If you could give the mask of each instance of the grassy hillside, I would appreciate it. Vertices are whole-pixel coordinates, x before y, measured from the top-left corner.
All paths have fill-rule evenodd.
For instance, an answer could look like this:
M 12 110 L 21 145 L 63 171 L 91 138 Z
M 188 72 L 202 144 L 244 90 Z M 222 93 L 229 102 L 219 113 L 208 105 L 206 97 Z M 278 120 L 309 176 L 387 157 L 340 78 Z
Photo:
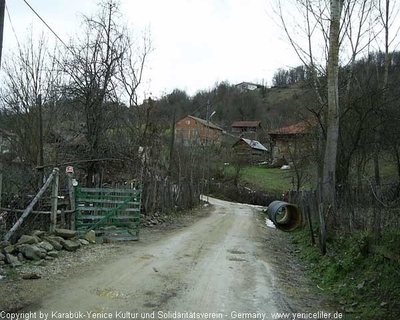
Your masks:
M 264 125 L 267 129 L 271 128 L 275 128 L 297 122 L 301 118 L 310 116 L 306 108 L 314 104 L 314 92 L 310 87 L 301 82 L 295 84 L 282 87 L 278 87 L 268 88 L 266 91 L 265 98 L 263 99 L 265 107 L 264 112 L 260 115 Z
M 330 238 L 331 254 L 321 256 L 317 247 L 310 246 L 309 231 L 304 229 L 288 235 L 292 240 L 292 244 L 296 247 L 301 263 L 318 288 L 328 293 L 332 299 L 339 307 L 341 312 L 345 314 L 344 319 L 399 319 L 400 311 L 400 234 L 399 230 L 384 233 L 381 242 L 387 244 L 382 254 L 373 254 L 368 252 L 368 247 L 374 243 L 373 236 L 370 232 L 355 232 L 351 234 L 343 234 L 334 241 Z
M 268 191 L 274 193 L 282 193 L 292 188 L 292 184 L 293 174 L 291 170 L 283 170 L 275 168 L 269 168 L 253 166 L 249 166 L 245 168 L 244 167 L 241 179 L 242 183 L 243 183 L 255 189 Z
M 278 168 L 268 168 L 260 166 L 247 166 L 241 169 L 239 177 L 239 184 L 244 185 L 252 189 L 274 193 L 283 193 L 293 188 L 294 174 L 293 170 L 282 170 Z M 228 178 L 233 176 L 234 172 L 234 168 L 230 166 L 225 168 L 225 174 Z

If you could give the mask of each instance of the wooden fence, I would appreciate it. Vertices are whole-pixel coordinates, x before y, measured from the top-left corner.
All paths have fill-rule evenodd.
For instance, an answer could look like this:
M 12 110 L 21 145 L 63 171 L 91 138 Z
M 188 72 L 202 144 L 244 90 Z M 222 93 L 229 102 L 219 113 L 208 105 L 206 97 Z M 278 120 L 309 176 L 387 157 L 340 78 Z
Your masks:
M 330 212 L 326 219 L 328 227 L 332 229 L 341 229 L 345 231 L 364 230 L 374 229 L 378 223 L 380 228 L 400 228 L 400 188 L 399 184 L 387 184 L 380 187 L 380 194 L 378 198 L 377 193 L 377 189 L 373 186 L 366 184 L 366 185 L 354 187 L 347 186 L 338 188 L 336 196 L 336 208 Z M 305 220 L 304 224 L 318 223 L 318 216 L 321 205 L 321 201 L 317 191 L 288 191 L 285 196 L 285 200 L 298 205 L 304 213 Z
M 27 219 L 29 215 L 31 215 L 34 207 L 46 191 L 51 185 L 51 212 L 34 212 L 41 214 L 50 214 L 50 224 L 49 231 L 54 231 L 57 224 L 58 202 L 59 178 L 59 169 L 55 167 L 45 183 L 33 199 L 26 208 L 22 211 L 22 214 L 9 230 L 4 234 L 4 240 L 10 240 Z M 7 216 L 8 212 L 12 212 L 16 210 L 5 208 L 1 208 L 2 211 L 7 213 L 5 216 Z

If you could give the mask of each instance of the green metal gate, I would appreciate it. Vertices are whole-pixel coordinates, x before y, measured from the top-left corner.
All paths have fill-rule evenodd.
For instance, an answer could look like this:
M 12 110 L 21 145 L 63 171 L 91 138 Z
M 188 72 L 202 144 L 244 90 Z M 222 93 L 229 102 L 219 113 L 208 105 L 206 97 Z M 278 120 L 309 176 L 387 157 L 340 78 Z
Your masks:
M 140 207 L 141 191 L 136 189 L 95 188 L 82 188 L 78 186 L 75 190 L 76 207 L 75 222 L 75 228 L 78 233 L 84 234 L 94 229 L 97 238 L 112 241 L 139 240 L 140 218 Z

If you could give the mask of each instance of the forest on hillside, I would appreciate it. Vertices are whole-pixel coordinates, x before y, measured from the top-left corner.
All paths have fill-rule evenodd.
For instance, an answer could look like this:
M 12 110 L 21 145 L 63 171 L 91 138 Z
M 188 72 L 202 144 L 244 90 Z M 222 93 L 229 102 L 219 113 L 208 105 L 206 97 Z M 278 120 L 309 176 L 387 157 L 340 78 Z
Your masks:
M 301 63 L 293 68 L 277 68 L 270 87 L 259 86 L 253 90 L 238 90 L 237 83 L 220 82 L 210 89 L 200 90 L 192 96 L 178 88 L 161 96 L 139 100 L 145 66 L 153 50 L 151 38 L 148 33 L 138 42 L 122 22 L 118 4 L 112 0 L 104 0 L 99 7 L 99 13 L 83 17 L 81 33 L 72 38 L 68 45 L 51 48 L 43 35 L 37 39 L 30 35 L 2 65 L 2 81 L 0 85 L 0 119 L 2 182 L 1 208 L 24 209 L 55 167 L 73 166 L 76 178 L 81 186 L 94 187 L 139 185 L 142 190 L 141 214 L 145 215 L 160 214 L 166 215 L 198 206 L 201 194 L 212 193 L 234 201 L 244 199 L 256 203 L 260 199 L 269 203 L 283 195 L 271 193 L 267 186 L 257 194 L 250 183 L 244 184 L 239 176 L 250 166 L 233 152 L 232 144 L 181 146 L 175 138 L 174 124 L 188 114 L 203 119 L 213 112 L 211 121 L 230 134 L 233 121 L 260 120 L 265 134 L 264 144 L 269 145 L 267 131 L 303 121 L 309 124 L 310 131 L 300 139 L 295 139 L 288 145 L 294 190 L 286 193 L 303 211 L 303 226 L 307 233 L 306 246 L 316 247 L 323 257 L 311 255 L 307 258 L 311 267 L 318 265 L 327 277 L 322 279 L 338 292 L 351 289 L 352 296 L 366 292 L 372 301 L 377 294 L 381 299 L 374 306 L 381 316 L 389 301 L 394 315 L 399 309 L 399 281 L 400 147 L 400 53 L 396 45 L 398 31 L 391 28 L 397 16 L 393 1 L 294 1 L 305 19 L 304 32 L 307 43 L 297 43 L 288 24 L 291 20 L 277 9 L 283 28 Z M 361 267 L 368 269 L 364 282 L 354 284 L 354 277 L 359 276 Z M 262 179 L 271 171 L 258 167 L 253 179 Z M 67 177 L 61 174 L 60 189 L 66 194 Z M 314 53 L 319 50 L 323 51 L 319 61 Z M 318 30 L 321 38 L 312 41 Z
M 309 140 L 306 165 L 313 164 L 319 168 L 322 162 L 321 152 L 327 133 L 328 78 L 326 73 L 316 71 L 306 64 L 289 69 L 277 69 L 272 81 L 273 86 L 244 91 L 227 82 L 218 83 L 211 89 L 199 91 L 191 97 L 185 91 L 178 89 L 157 98 L 150 98 L 143 102 L 137 99 L 146 60 L 153 50 L 150 37 L 143 37 L 141 44 L 133 41 L 126 27 L 118 22 L 119 8 L 113 3 L 109 6 L 104 1 L 99 14 L 83 18 L 84 31 L 88 36 L 77 35 L 67 47 L 49 48 L 45 37 L 41 36 L 38 40 L 28 37 L 15 53 L 4 62 L 1 89 L 1 109 L 0 120 L 3 145 L 2 162 L 5 168 L 3 193 L 11 194 L 34 194 L 53 167 L 71 165 L 75 166 L 77 177 L 82 184 L 90 186 L 119 181 L 141 181 L 145 192 L 144 210 L 149 212 L 189 207 L 198 203 L 198 196 L 205 180 L 205 154 L 216 165 L 211 168 L 215 177 L 221 176 L 220 159 L 229 160 L 233 156 L 230 147 L 216 150 L 196 150 L 192 148 L 181 148 L 174 139 L 174 123 L 182 117 L 190 115 L 206 119 L 207 106 L 216 113 L 211 120 L 229 133 L 232 122 L 240 120 L 260 120 L 265 131 L 304 120 L 310 121 L 317 129 Z M 399 94 L 398 90 L 400 53 L 396 51 L 391 52 L 373 51 L 356 57 L 351 64 L 340 65 L 338 74 L 340 103 L 338 148 L 336 174 L 336 185 L 349 187 L 367 183 L 380 184 L 379 169 L 384 170 L 388 163 L 395 166 L 396 172 L 389 182 L 398 183 L 400 177 L 399 106 Z M 165 185 L 173 186 L 174 191 L 164 195 Z M 10 199 L 3 196 L 3 207 Z
M 2 207 L 13 203 L 20 208 L 27 204 L 23 197 L 35 195 L 54 167 L 73 166 L 78 183 L 87 186 L 100 186 L 117 182 L 140 181 L 144 191 L 143 212 L 170 211 L 198 204 L 205 179 L 205 153 L 219 165 L 222 153 L 224 159 L 229 159 L 232 150 L 194 150 L 180 147 L 175 143 L 173 125 L 178 119 L 189 114 L 205 119 L 207 105 L 216 114 L 211 120 L 229 132 L 233 120 L 261 120 L 265 130 L 295 121 L 297 116 L 292 107 L 292 100 L 296 100 L 295 109 L 301 109 L 300 99 L 307 96 L 307 87 L 295 89 L 273 89 L 263 88 L 252 91 L 239 92 L 232 83 L 219 83 L 211 90 L 204 90 L 191 97 L 179 89 L 158 98 L 150 98 L 140 102 L 138 97 L 147 59 L 153 50 L 150 36 L 146 35 L 138 43 L 127 26 L 119 22 L 120 11 L 118 5 L 112 1 L 103 1 L 99 7 L 99 13 L 82 17 L 82 34 L 77 34 L 66 47 L 59 45 L 51 48 L 45 35 L 34 37 L 31 32 L 11 56 L 6 57 L 2 66 L 0 124 L 2 141 L 3 187 Z M 65 177 L 60 185 L 66 186 Z M 16 196 L 23 199 L 19 202 L 15 200 Z

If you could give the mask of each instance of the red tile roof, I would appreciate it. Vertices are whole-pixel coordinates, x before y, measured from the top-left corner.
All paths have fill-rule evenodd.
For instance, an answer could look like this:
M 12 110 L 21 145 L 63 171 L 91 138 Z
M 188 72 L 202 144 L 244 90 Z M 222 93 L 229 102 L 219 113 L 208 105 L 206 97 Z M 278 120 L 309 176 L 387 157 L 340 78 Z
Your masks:
M 301 121 L 301 122 L 291 125 L 272 130 L 268 131 L 268 134 L 304 134 L 309 132 L 311 127 L 313 126 L 311 122 L 307 121 Z
M 258 127 L 260 125 L 261 121 L 236 121 L 230 126 L 233 127 Z

